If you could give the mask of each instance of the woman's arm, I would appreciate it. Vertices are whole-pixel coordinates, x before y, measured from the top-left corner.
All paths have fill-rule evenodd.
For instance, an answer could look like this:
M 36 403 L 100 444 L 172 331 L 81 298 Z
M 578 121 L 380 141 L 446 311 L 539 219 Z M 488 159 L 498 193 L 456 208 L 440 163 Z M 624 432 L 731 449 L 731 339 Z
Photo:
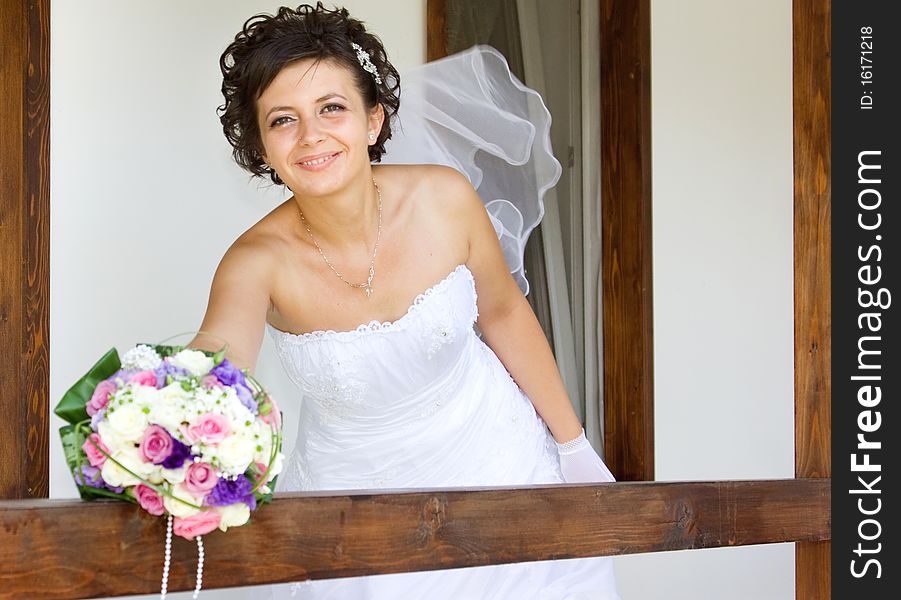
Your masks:
M 265 255 L 256 244 L 238 239 L 226 253 L 219 264 L 212 283 L 206 313 L 200 328 L 201 332 L 187 345 L 194 348 L 217 351 L 222 348 L 223 342 L 228 344 L 226 355 L 233 364 L 240 368 L 246 368 L 252 371 L 255 367 L 263 337 L 267 313 L 270 302 L 267 280 L 269 271 Z
M 575 413 L 546 338 L 530 306 L 510 274 L 493 226 L 477 193 L 462 175 L 454 183 L 455 206 L 469 237 L 469 253 L 467 265 L 474 276 L 478 291 L 478 325 L 487 344 L 496 354 L 519 386 L 531 401 L 557 441 L 563 443 L 579 437 L 582 432 L 582 426 Z

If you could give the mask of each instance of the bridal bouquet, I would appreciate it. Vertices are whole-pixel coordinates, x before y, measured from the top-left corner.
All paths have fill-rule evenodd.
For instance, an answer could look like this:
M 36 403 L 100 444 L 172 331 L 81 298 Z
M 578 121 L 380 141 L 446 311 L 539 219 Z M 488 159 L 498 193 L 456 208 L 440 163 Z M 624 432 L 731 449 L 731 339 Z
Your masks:
M 244 525 L 259 503 L 269 502 L 284 458 L 281 449 L 281 417 L 277 406 L 257 381 L 224 358 L 224 350 L 216 354 L 177 346 L 138 345 L 119 358 L 116 348 L 109 351 L 64 396 L 54 412 L 70 423 L 59 430 L 67 460 L 82 499 L 109 497 L 134 502 L 151 515 L 169 515 L 173 533 L 190 540 L 215 530 Z

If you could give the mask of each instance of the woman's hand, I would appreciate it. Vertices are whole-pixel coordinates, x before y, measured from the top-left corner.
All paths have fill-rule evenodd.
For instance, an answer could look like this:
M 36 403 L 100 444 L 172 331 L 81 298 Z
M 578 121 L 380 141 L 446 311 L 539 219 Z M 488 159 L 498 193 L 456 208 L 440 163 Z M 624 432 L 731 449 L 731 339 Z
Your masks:
M 583 429 L 579 437 L 564 443 L 556 443 L 559 452 L 561 469 L 566 483 L 578 483 L 611 482 L 616 480 L 612 474 L 590 444 L 585 436 Z

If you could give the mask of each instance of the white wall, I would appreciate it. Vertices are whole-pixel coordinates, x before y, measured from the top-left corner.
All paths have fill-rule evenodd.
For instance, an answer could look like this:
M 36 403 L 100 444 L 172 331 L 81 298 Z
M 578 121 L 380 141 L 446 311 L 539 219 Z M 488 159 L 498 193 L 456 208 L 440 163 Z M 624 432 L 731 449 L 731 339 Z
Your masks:
M 284 198 L 279 190 L 252 180 L 234 164 L 214 110 L 222 102 L 218 57 L 247 18 L 259 12 L 273 12 L 281 3 L 269 0 L 120 2 L 115 0 L 54 1 L 51 8 L 51 398 L 55 400 L 113 344 L 123 351 L 138 341 L 159 341 L 166 336 L 195 329 L 200 326 L 214 269 L 230 242 Z M 425 61 L 425 0 L 393 0 L 376 3 L 350 0 L 343 4 L 381 36 L 396 67 L 401 70 Z M 293 387 L 283 374 L 267 336 L 257 372 L 286 411 L 296 412 Z M 53 431 L 51 489 L 52 497 L 77 497 Z M 294 427 L 296 420 L 287 415 L 287 427 Z M 63 423 L 54 417 L 54 430 Z
M 655 457 L 658 480 L 793 478 L 793 364 L 791 108 L 791 1 L 781 0 L 652 0 L 652 137 Z M 793 544 L 624 557 L 617 562 L 624 599 L 794 599 Z
M 775 478 L 792 476 L 792 399 L 790 1 L 658 0 L 652 3 L 655 369 L 657 473 L 659 479 Z M 276 9 L 280 3 L 260 0 L 210 0 L 139 2 L 54 0 L 51 12 L 51 396 L 53 403 L 104 350 L 198 328 L 216 263 L 232 240 L 280 200 L 277 190 L 260 187 L 234 166 L 214 112 L 220 100 L 218 56 L 248 15 Z M 617 561 L 621 591 L 625 600 L 792 598 L 793 584 L 792 546 L 770 546 L 621 557 Z M 425 59 L 425 0 L 346 0 L 343 4 L 381 36 L 400 71 Z M 266 339 L 257 372 L 286 409 L 287 437 L 293 439 L 296 408 L 289 402 L 294 393 Z M 54 432 L 61 421 L 53 419 L 51 496 L 76 497 Z
M 123 351 L 138 341 L 161 341 L 162 337 L 199 328 L 214 270 L 226 248 L 239 234 L 273 208 L 282 197 L 278 189 L 262 187 L 234 165 L 214 109 L 221 103 L 218 57 L 247 18 L 259 12 L 274 12 L 282 4 L 276 0 L 157 0 L 150 2 L 111 0 L 53 0 L 51 10 L 51 405 L 113 344 Z M 381 37 L 395 66 L 401 71 L 425 61 L 425 0 L 344 0 L 342 4 Z M 284 409 L 288 452 L 296 434 L 297 395 L 284 373 L 267 335 L 256 372 Z M 54 416 L 51 423 L 51 497 L 77 497 L 55 431 L 64 423 Z M 217 598 L 244 597 L 240 592 L 207 592 Z

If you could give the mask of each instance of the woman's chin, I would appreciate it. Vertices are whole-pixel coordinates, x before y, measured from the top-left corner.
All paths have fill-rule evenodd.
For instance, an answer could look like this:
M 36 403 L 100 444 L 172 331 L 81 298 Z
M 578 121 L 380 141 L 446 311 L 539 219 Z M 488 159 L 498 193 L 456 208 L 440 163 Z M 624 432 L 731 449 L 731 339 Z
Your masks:
M 314 171 L 309 171 L 298 168 L 292 171 L 290 180 L 286 180 L 286 184 L 296 195 L 313 197 L 331 195 L 350 185 L 357 177 L 364 178 L 370 177 L 366 174 L 365 165 L 358 169 L 349 170 L 343 162 L 343 154 L 326 169 Z

